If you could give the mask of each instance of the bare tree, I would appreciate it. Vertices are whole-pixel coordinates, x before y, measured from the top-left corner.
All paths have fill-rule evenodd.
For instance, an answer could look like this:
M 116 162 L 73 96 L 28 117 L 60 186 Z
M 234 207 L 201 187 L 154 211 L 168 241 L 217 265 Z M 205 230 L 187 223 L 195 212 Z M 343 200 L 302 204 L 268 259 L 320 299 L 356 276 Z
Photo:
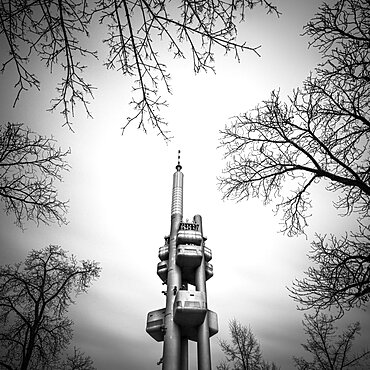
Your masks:
M 67 202 L 59 200 L 57 190 L 55 186 L 55 181 L 62 181 L 62 172 L 70 169 L 65 159 L 70 152 L 69 150 L 64 152 L 56 146 L 55 140 L 37 134 L 20 124 L 9 123 L 4 126 L 0 126 L 0 196 L 7 214 L 14 213 L 16 225 L 23 228 L 25 219 L 47 224 L 51 222 L 66 223 L 65 215 L 67 208 Z
M 220 364 L 216 366 L 217 370 L 230 370 L 230 366 L 225 362 L 221 362 Z
M 330 237 L 317 235 L 317 239 L 312 243 L 310 253 L 307 257 L 314 262 L 314 266 L 308 268 L 305 273 L 306 277 L 301 280 L 296 279 L 291 288 L 289 288 L 291 297 L 299 303 L 301 307 L 308 309 L 313 308 L 318 312 L 333 306 L 338 307 L 338 317 L 342 316 L 346 310 L 356 307 L 365 307 L 369 300 L 370 294 L 369 273 L 370 275 L 370 258 L 369 254 L 370 238 L 369 227 L 361 227 L 359 232 L 352 232 L 340 238 L 331 235 Z
M 303 348 L 313 357 L 312 361 L 308 361 L 301 357 L 294 357 L 295 366 L 300 370 L 331 370 L 354 369 L 364 369 L 369 367 L 370 351 L 366 350 L 359 354 L 351 354 L 353 343 L 356 337 L 360 332 L 360 326 L 358 322 L 351 324 L 339 335 L 336 333 L 338 328 L 333 325 L 333 317 L 329 317 L 323 314 L 313 316 L 305 314 L 303 322 L 304 331 L 308 338 L 306 344 L 302 344 Z
M 226 357 L 226 362 L 221 362 L 217 367 L 218 370 L 226 370 L 230 368 L 228 363 L 232 364 L 234 370 L 261 370 L 259 369 L 267 370 L 277 370 L 278 368 L 275 363 L 270 364 L 263 360 L 261 352 L 260 345 L 254 335 L 250 327 L 243 326 L 235 318 L 229 322 L 229 329 L 231 337 L 231 344 L 225 340 L 219 340 L 220 347 Z
M 68 356 L 65 362 L 62 364 L 61 369 L 64 370 L 96 370 L 96 369 L 93 365 L 93 360 L 89 357 L 91 356 L 85 356 L 85 354 L 79 349 L 75 347 L 74 346 L 74 351 L 72 355 Z
M 51 245 L 38 251 L 34 250 L 30 252 L 23 264 L 19 263 L 14 266 L 4 266 L 0 268 L 0 365 L 7 369 L 57 369 L 60 364 L 60 356 L 72 339 L 72 327 L 73 323 L 66 315 L 69 307 L 74 301 L 74 296 L 87 291 L 92 282 L 99 277 L 100 268 L 96 262 L 85 260 L 78 262 L 75 256 L 68 256 L 66 251 L 58 246 Z M 84 356 L 75 354 L 76 361 Z
M 260 369 L 263 370 L 280 370 L 280 367 L 273 362 L 271 363 L 267 362 L 263 360 L 261 364 L 261 365 Z
M 132 105 L 135 111 L 133 116 L 128 118 L 125 128 L 133 121 L 138 121 L 138 127 L 145 131 L 148 124 L 153 126 L 161 136 L 167 139 L 166 122 L 160 114 L 160 109 L 168 104 L 160 89 L 161 85 L 167 93 L 171 93 L 169 72 L 160 57 L 161 44 L 165 44 L 175 58 L 185 58 L 186 54 L 183 45 L 187 43 L 189 52 L 193 60 L 194 71 L 213 69 L 214 55 L 214 48 L 218 47 L 226 53 L 233 52 L 237 60 L 241 51 L 249 50 L 258 55 L 258 46 L 248 46 L 245 42 L 239 43 L 237 39 L 237 25 L 244 20 L 247 10 L 259 5 L 264 6 L 268 12 L 278 14 L 277 8 L 268 0 L 205 1 L 201 0 L 193 1 L 184 0 L 176 4 L 169 1 L 145 0 L 136 1 L 104 0 L 93 1 L 83 0 L 54 0 L 46 1 L 0 0 L 0 35 L 7 46 L 10 55 L 3 62 L 2 72 L 9 66 L 14 65 L 17 75 L 15 105 L 23 91 L 33 87 L 40 89 L 40 78 L 33 73 L 27 62 L 40 59 L 50 71 L 60 68 L 64 75 L 57 87 L 57 96 L 52 102 L 51 111 L 59 109 L 64 117 L 64 124 L 72 127 L 71 115 L 77 102 L 81 102 L 89 116 L 88 99 L 92 97 L 94 87 L 83 79 L 83 73 L 89 63 L 89 59 L 98 57 L 97 51 L 89 49 L 87 40 L 91 32 L 99 32 L 99 25 L 107 26 L 107 36 L 104 41 L 108 47 L 108 57 L 104 65 L 109 69 L 116 69 L 124 75 L 130 76 L 134 78 Z
M 282 212 L 283 230 L 290 236 L 304 232 L 310 207 L 310 188 L 321 181 L 329 192 L 334 192 L 338 197 L 333 206 L 344 216 L 355 214 L 359 222 L 359 231 L 353 231 L 339 242 L 332 237 L 326 239 L 330 246 L 325 245 L 323 236 L 313 243 L 312 259 L 319 264 L 318 269 L 308 272 L 310 283 L 298 285 L 294 295 L 298 302 L 311 307 L 318 303 L 317 309 L 326 308 L 334 304 L 341 309 L 366 302 L 369 298 L 370 276 L 369 232 L 370 182 L 370 32 L 370 3 L 365 0 L 338 0 L 333 5 L 323 4 L 319 12 L 305 28 L 305 34 L 311 37 L 311 45 L 320 51 L 323 61 L 305 81 L 303 87 L 295 90 L 287 103 L 282 101 L 279 91 L 273 91 L 271 97 L 253 110 L 239 116 L 222 131 L 221 145 L 225 150 L 225 158 L 229 159 L 220 184 L 226 198 L 233 197 L 239 200 L 252 197 L 261 197 L 266 204 L 276 199 L 277 212 Z M 332 251 L 329 263 L 323 262 L 328 251 Z M 315 299 L 306 299 L 314 290 L 317 294 Z M 341 247 L 342 252 L 332 253 L 336 247 Z M 349 252 L 356 256 L 356 260 L 347 257 Z

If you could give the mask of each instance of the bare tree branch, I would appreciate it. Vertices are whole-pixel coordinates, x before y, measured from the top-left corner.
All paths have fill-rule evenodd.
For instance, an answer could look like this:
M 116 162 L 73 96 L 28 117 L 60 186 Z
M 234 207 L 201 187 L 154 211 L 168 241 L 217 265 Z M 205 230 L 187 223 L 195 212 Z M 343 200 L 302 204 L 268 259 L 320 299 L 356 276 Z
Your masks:
M 369 74 L 369 49 L 370 37 L 368 32 L 369 22 L 365 9 L 370 10 L 369 5 L 366 1 L 350 0 L 337 2 L 333 8 L 323 5 L 324 13 L 319 13 L 306 28 L 306 33 L 313 38 L 312 45 L 319 47 L 325 57 L 325 62 L 316 69 L 316 76 L 311 75 L 306 80 L 302 89 L 297 89 L 289 99 L 289 104 L 281 101 L 279 91 L 272 92 L 271 97 L 252 111 L 235 118 L 234 122 L 222 131 L 221 145 L 225 150 L 225 157 L 229 160 L 220 183 L 226 197 L 233 197 L 240 199 L 259 196 L 267 203 L 274 199 L 281 199 L 277 207 L 283 211 L 284 231 L 291 235 L 303 232 L 306 223 L 308 190 L 312 184 L 326 177 L 328 183 L 327 190 L 338 193 L 338 201 L 334 205 L 346 215 L 356 211 L 361 219 L 369 215 L 370 195 L 369 146 L 370 140 L 369 81 L 361 77 Z M 351 34 L 360 34 L 365 36 L 355 38 L 356 42 L 349 55 L 339 51 L 349 48 L 354 39 Z M 351 19 L 356 19 L 357 29 L 347 34 L 336 29 L 351 29 L 353 25 Z M 283 187 L 291 190 L 290 195 L 282 195 Z M 334 27 L 327 19 L 335 18 L 337 26 Z M 357 68 L 354 69 L 352 60 L 357 60 Z M 284 186 L 288 181 L 293 186 Z M 333 62 L 333 53 L 337 62 Z M 341 13 L 337 14 L 339 8 Z
M 52 99 L 50 111 L 59 110 L 64 118 L 64 124 L 72 129 L 71 117 L 78 102 L 83 106 L 88 116 L 91 116 L 88 106 L 94 87 L 83 78 L 83 73 L 87 67 L 89 59 L 98 57 L 97 52 L 89 49 L 87 42 L 91 30 L 97 31 L 100 25 L 107 27 L 107 37 L 104 41 L 108 47 L 108 57 L 104 65 L 110 69 L 116 69 L 123 74 L 134 78 L 132 97 L 133 116 L 127 118 L 123 131 L 133 122 L 137 122 L 139 128 L 146 132 L 148 126 L 152 126 L 164 139 L 168 140 L 167 122 L 161 115 L 162 108 L 167 106 L 166 95 L 171 93 L 170 76 L 166 66 L 161 60 L 163 45 L 172 53 L 174 58 L 184 58 L 188 49 L 193 60 L 194 72 L 214 70 L 214 51 L 217 47 L 226 54 L 232 52 L 238 61 L 242 51 L 250 51 L 258 55 L 259 46 L 251 46 L 237 40 L 237 25 L 245 19 L 245 12 L 258 5 L 266 8 L 267 13 L 279 14 L 275 5 L 266 0 L 243 0 L 223 1 L 199 0 L 195 1 L 183 0 L 177 5 L 170 1 L 144 0 L 125 1 L 119 0 L 51 0 L 46 2 L 42 0 L 0 0 L 0 35 L 8 46 L 9 56 L 3 63 L 2 73 L 13 63 L 15 67 L 18 79 L 15 85 L 17 92 L 14 104 L 18 101 L 22 92 L 33 87 L 40 88 L 40 82 L 36 74 L 31 71 L 28 62 L 40 59 L 52 73 L 57 68 L 65 75 L 57 86 L 57 97 Z
M 299 305 L 299 309 L 309 309 L 313 308 L 318 311 L 324 310 L 334 306 L 339 309 L 338 316 L 342 316 L 345 310 L 366 305 L 370 297 L 370 236 L 369 227 L 361 226 L 358 232 L 354 232 L 339 239 L 332 235 L 328 238 L 324 236 L 317 235 L 316 240 L 312 243 L 312 247 L 308 257 L 313 262 L 315 267 L 310 267 L 305 273 L 306 277 L 302 280 L 295 280 L 293 287 L 289 289 L 291 296 Z
M 19 100 L 22 92 L 34 87 L 40 89 L 40 80 L 30 69 L 28 62 L 38 58 L 48 69 L 52 74 L 56 68 L 64 72 L 65 76 L 57 87 L 58 97 L 53 99 L 50 110 L 53 111 L 62 106 L 61 112 L 64 117 L 64 124 L 72 129 L 71 114 L 73 117 L 75 104 L 80 101 L 89 116 L 91 115 L 88 109 L 88 96 L 92 97 L 93 87 L 83 79 L 82 75 L 86 65 L 81 62 L 84 57 L 89 56 L 97 58 L 96 51 L 92 51 L 83 45 L 83 40 L 88 37 L 91 18 L 87 10 L 87 0 L 52 0 L 47 2 L 40 0 L 1 0 L 0 7 L 0 35 L 4 37 L 9 49 L 9 57 L 3 63 L 1 70 L 2 74 L 11 64 L 15 64 L 18 80 L 15 85 L 17 93 L 14 103 L 14 107 Z
M 65 158 L 69 154 L 70 150 L 64 152 L 55 146 L 55 139 L 38 135 L 21 124 L 8 124 L 0 127 L 0 197 L 4 204 L 4 209 L 7 214 L 15 213 L 15 225 L 24 228 L 24 220 L 32 220 L 37 223 L 42 222 L 47 224 L 51 222 L 66 223 L 65 215 L 67 208 L 67 203 L 58 199 L 58 195 L 55 185 L 55 181 L 62 181 L 62 172 L 70 170 Z

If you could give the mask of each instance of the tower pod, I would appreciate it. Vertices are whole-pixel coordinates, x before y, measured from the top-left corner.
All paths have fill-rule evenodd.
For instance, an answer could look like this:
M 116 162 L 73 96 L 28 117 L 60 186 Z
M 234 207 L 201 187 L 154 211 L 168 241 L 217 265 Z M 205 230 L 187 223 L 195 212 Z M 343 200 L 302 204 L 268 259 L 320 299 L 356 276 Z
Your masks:
M 169 253 L 169 249 L 168 245 L 165 245 L 159 248 L 158 256 L 161 261 L 168 260 Z
M 178 325 L 183 326 L 197 326 L 201 324 L 204 320 L 207 311 L 206 304 L 205 293 L 200 291 L 178 290 L 174 304 L 174 320 Z
M 204 247 L 204 256 L 206 261 L 209 262 L 212 258 L 212 253 L 211 249 L 205 246 Z
M 201 232 L 197 230 L 188 230 L 180 229 L 178 232 L 177 237 L 177 243 L 178 245 L 183 244 L 190 244 L 201 245 L 203 239 L 202 238 Z M 182 225 L 186 225 L 188 224 L 182 223 Z M 181 224 L 180 223 L 180 227 L 181 229 Z
M 206 262 L 205 266 L 206 280 L 211 279 L 209 278 L 213 277 L 213 265 L 210 263 Z
M 153 338 L 157 341 L 159 342 L 164 340 L 164 322 L 165 308 L 164 308 L 149 312 L 147 316 L 146 332 Z
M 182 245 L 178 245 L 177 249 L 176 264 L 182 267 L 195 268 L 199 266 L 201 262 L 202 258 L 202 247 L 198 245 L 190 244 L 180 244 Z
M 162 261 L 157 264 L 157 274 L 165 284 L 167 282 L 168 264 L 168 260 L 164 261 Z
M 209 333 L 210 337 L 218 333 L 218 317 L 216 312 L 209 310 L 208 311 L 208 317 Z

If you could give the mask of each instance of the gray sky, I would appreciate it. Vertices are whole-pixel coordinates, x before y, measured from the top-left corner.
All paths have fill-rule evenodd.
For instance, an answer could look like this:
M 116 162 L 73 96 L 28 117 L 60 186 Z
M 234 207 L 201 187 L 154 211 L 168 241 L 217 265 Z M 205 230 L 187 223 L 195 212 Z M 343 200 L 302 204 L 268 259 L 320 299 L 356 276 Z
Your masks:
M 209 308 L 218 313 L 219 333 L 211 339 L 213 367 L 223 359 L 216 338 L 228 338 L 228 320 L 235 318 L 252 329 L 261 344 L 264 358 L 288 370 L 293 368 L 292 356 L 301 353 L 300 343 L 305 341 L 301 324 L 303 314 L 297 311 L 286 289 L 294 279 L 301 277 L 308 264 L 306 254 L 315 232 L 338 232 L 353 226 L 350 220 L 338 217 L 331 204 L 333 198 L 319 187 L 312 192 L 313 206 L 306 237 L 289 238 L 278 232 L 280 219 L 257 199 L 238 203 L 221 200 L 222 194 L 217 188 L 217 178 L 223 169 L 222 152 L 218 147 L 219 132 L 232 116 L 252 108 L 278 87 L 284 96 L 298 86 L 315 66 L 318 60 L 316 52 L 307 48 L 307 39 L 299 36 L 303 26 L 316 11 L 320 1 L 284 0 L 278 2 L 282 13 L 280 20 L 256 8 L 247 24 L 241 26 L 240 36 L 252 44 L 261 44 L 261 58 L 245 51 L 239 65 L 231 56 L 224 58 L 220 54 L 216 60 L 216 75 L 210 73 L 194 76 L 190 61 L 168 61 L 168 67 L 172 77 L 173 96 L 169 98 L 170 107 L 164 111 L 174 138 L 167 146 L 151 129 L 147 135 L 137 130 L 134 125 L 121 137 L 120 128 L 125 121 L 132 82 L 102 68 L 91 71 L 86 78 L 98 87 L 91 108 L 94 119 L 86 119 L 83 111 L 77 111 L 73 133 L 61 127 L 59 115 L 46 112 L 55 86 L 46 80 L 40 93 L 25 94 L 15 110 L 10 108 L 15 95 L 9 74 L 0 80 L 2 98 L 1 121 L 25 122 L 40 134 L 53 135 L 64 149 L 71 147 L 72 153 L 69 159 L 72 168 L 59 186 L 61 197 L 70 200 L 69 224 L 65 226 L 36 226 L 30 223 L 23 233 L 13 225 L 12 216 L 1 215 L 1 263 L 13 263 L 24 259 L 29 250 L 56 243 L 81 259 L 99 260 L 103 269 L 100 279 L 94 283 L 87 295 L 79 296 L 77 304 L 69 310 L 75 323 L 74 343 L 93 358 L 98 369 L 147 370 L 157 368 L 156 363 L 162 355 L 162 344 L 155 342 L 145 331 L 147 312 L 165 306 L 162 283 L 156 274 L 158 248 L 163 245 L 163 237 L 169 233 L 172 177 L 177 159 L 177 150 L 181 148 L 184 179 L 184 218 L 191 218 L 198 213 L 202 215 L 204 231 L 213 254 L 214 277 L 207 284 Z M 361 320 L 362 325 L 362 342 L 369 341 L 369 314 L 353 310 L 347 321 Z M 194 358 L 195 348 L 192 344 L 191 351 Z

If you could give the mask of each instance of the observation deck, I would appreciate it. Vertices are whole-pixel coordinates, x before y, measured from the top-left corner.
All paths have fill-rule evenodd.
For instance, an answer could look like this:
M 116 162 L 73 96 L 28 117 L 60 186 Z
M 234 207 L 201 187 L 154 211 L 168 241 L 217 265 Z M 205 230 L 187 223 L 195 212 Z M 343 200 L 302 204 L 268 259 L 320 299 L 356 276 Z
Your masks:
M 174 321 L 178 324 L 182 326 L 198 326 L 204 321 L 205 315 L 207 311 L 206 304 L 206 298 L 204 292 L 197 291 L 183 290 L 179 290 L 177 293 L 174 304 Z
M 160 309 L 149 312 L 147 316 L 146 331 L 150 336 L 158 342 L 164 341 L 164 337 L 166 330 L 165 325 L 164 327 L 165 308 Z M 206 315 L 203 315 L 207 318 L 209 329 L 209 336 L 211 337 L 218 333 L 218 318 L 215 312 L 210 310 L 206 310 Z M 198 339 L 198 326 L 192 326 L 187 324 L 182 327 L 183 336 L 188 339 L 196 342 Z

